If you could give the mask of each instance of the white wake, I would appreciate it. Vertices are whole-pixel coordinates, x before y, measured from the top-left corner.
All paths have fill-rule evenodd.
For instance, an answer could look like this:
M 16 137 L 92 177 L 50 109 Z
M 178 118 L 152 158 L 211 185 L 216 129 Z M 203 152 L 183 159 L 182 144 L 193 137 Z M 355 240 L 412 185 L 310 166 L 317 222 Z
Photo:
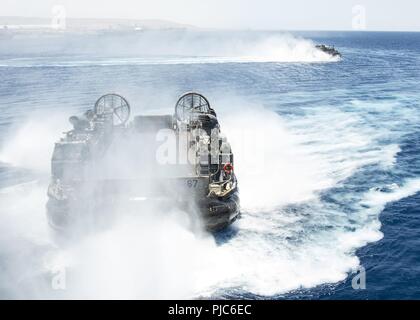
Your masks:
M 362 167 L 375 164 L 388 168 L 393 167 L 399 147 L 393 144 L 383 147 L 376 145 L 381 132 L 360 123 L 358 113 L 347 114 L 338 110 L 319 109 L 308 116 L 287 122 L 276 113 L 256 105 L 250 105 L 233 100 L 220 100 L 218 112 L 222 127 L 233 147 L 242 203 L 243 218 L 236 223 L 232 230 L 233 236 L 217 242 L 211 235 L 204 233 L 196 234 L 185 228 L 183 212 L 158 212 L 152 207 L 134 216 L 127 216 L 110 229 L 93 235 L 62 248 L 56 247 L 49 237 L 45 219 L 46 183 L 41 181 L 0 190 L 1 251 L 13 244 L 15 239 L 26 239 L 29 244 L 46 247 L 37 258 L 39 268 L 22 277 L 23 284 L 35 277 L 45 285 L 58 270 L 67 270 L 68 288 L 62 293 L 52 290 L 19 293 L 29 298 L 45 297 L 98 298 L 186 298 L 211 295 L 234 288 L 260 295 L 274 295 L 301 288 L 307 288 L 326 283 L 334 283 L 344 279 L 350 271 L 360 264 L 354 251 L 369 242 L 381 239 L 379 215 L 386 204 L 420 192 L 420 179 L 415 179 L 394 185 L 386 191 L 372 189 L 360 198 L 354 198 L 354 211 L 345 213 L 340 206 L 322 201 L 319 193 L 333 187 L 338 187 Z M 38 131 L 34 125 L 29 126 L 40 144 L 37 148 L 26 147 L 25 139 L 28 126 L 24 125 L 1 153 L 13 163 L 42 171 L 41 160 L 49 157 L 51 147 L 51 135 L 56 138 L 57 126 L 45 123 Z M 338 200 L 348 203 L 353 194 L 345 194 Z M 32 269 L 32 265 L 16 265 L 15 270 Z M 16 253 L 23 248 L 13 245 Z M 40 159 L 32 164 L 26 159 Z

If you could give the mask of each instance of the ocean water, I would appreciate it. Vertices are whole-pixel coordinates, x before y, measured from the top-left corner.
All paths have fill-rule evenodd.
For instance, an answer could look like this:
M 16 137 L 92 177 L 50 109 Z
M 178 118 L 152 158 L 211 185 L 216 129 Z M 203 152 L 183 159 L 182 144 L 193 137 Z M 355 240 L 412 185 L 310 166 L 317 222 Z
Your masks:
M 285 34 L 280 32 L 187 33 L 166 31 L 160 34 L 83 36 L 79 35 L 36 39 L 0 37 L 0 298 L 193 298 L 304 299 L 418 299 L 420 284 L 419 214 L 420 190 L 420 33 L 363 33 L 313 32 Z M 178 212 L 141 212 L 134 218 L 124 219 L 112 228 L 63 247 L 53 241 L 46 222 L 45 208 L 51 152 L 54 143 L 69 126 L 66 119 L 72 114 L 91 108 L 98 97 L 107 92 L 119 92 L 130 101 L 134 114 L 171 112 L 178 96 L 191 89 L 205 94 L 218 113 L 222 128 L 232 143 L 242 206 L 242 218 L 228 229 L 215 235 L 193 233 L 181 224 Z M 313 43 L 333 44 L 343 53 L 343 59 L 333 59 L 316 50 Z M 357 290 L 352 288 L 352 279 L 365 269 L 366 288 Z M 66 287 L 54 288 L 57 275 L 64 275 Z

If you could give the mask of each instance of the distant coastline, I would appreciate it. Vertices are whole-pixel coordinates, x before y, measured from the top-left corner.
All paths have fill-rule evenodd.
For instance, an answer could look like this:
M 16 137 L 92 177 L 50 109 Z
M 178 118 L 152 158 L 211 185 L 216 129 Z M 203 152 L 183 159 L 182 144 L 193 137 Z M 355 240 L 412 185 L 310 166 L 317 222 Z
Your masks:
M 59 29 L 54 29 L 51 18 L 23 17 L 0 17 L 0 32 L 39 32 L 44 33 L 61 31 L 59 32 L 91 32 L 114 31 L 132 31 L 155 30 L 178 30 L 182 29 L 193 30 L 198 28 L 194 26 L 165 20 L 151 19 L 101 19 L 79 18 L 65 18 L 65 28 Z

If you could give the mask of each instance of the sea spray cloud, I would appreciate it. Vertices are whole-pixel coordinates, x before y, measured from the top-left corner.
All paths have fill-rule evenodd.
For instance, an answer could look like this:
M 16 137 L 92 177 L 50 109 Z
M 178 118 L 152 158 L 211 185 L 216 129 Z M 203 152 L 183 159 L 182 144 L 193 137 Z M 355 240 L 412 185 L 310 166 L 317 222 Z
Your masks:
M 0 60 L 0 65 L 9 67 L 52 66 L 74 67 L 81 66 L 140 65 L 173 64 L 233 63 L 270 62 L 286 63 L 291 62 L 304 62 L 308 63 L 321 62 L 332 62 L 340 60 L 317 49 L 312 41 L 283 32 L 268 32 L 263 34 L 238 32 L 225 33 L 214 31 L 173 31 L 158 31 L 150 33 L 124 33 L 116 37 L 111 34 L 102 36 L 92 42 L 92 36 L 68 33 L 58 38 L 45 38 L 39 35 L 34 42 L 32 38 L 22 40 L 18 38 L 13 40 L 7 47 L 0 48 L 0 53 L 7 55 L 19 50 L 23 56 L 21 59 L 4 58 Z M 46 59 L 39 59 L 24 58 L 29 54 L 42 54 L 51 55 Z
M 69 128 L 67 116 L 60 112 L 50 112 L 39 111 L 30 113 L 24 117 L 10 129 L 2 146 L 0 146 L 0 161 L 12 165 L 36 171 L 41 171 L 48 174 L 50 168 L 50 161 L 55 142 L 62 132 Z

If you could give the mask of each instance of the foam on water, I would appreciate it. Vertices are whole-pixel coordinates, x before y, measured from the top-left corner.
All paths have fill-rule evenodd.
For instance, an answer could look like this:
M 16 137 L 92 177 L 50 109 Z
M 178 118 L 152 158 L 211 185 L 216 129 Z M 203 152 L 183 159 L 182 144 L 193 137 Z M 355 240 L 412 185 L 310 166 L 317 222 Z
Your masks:
M 10 132 L 10 136 L 6 135 L 5 142 L 0 150 L 0 161 L 8 164 L 49 174 L 50 168 L 50 162 L 54 145 L 63 132 L 69 129 L 70 126 L 67 120 L 68 116 L 53 111 L 51 111 L 46 114 L 42 112 L 35 112 L 27 115 L 21 119 L 19 123 L 14 125 Z
M 384 196 L 383 201 L 365 203 L 365 195 L 347 194 L 338 199 L 349 206 L 354 200 L 357 204 L 351 213 L 345 213 L 341 207 L 321 200 L 322 191 L 328 188 L 342 186 L 345 180 L 367 165 L 378 165 L 388 168 L 393 165 L 399 146 L 394 144 L 379 147 L 378 137 L 386 132 L 374 131 L 363 123 L 358 121 L 358 115 L 350 116 L 338 112 L 332 113 L 323 108 L 297 121 L 291 121 L 286 125 L 278 115 L 271 111 L 254 109 L 250 112 L 242 109 L 240 115 L 236 114 L 230 123 L 227 117 L 224 128 L 229 128 L 229 136 L 235 136 L 234 130 L 251 130 L 251 136 L 263 138 L 264 143 L 262 147 L 254 149 L 263 153 L 264 157 L 257 157 L 262 170 L 254 174 L 249 172 L 247 165 L 241 166 L 241 161 L 246 161 L 240 145 L 234 138 L 232 142 L 238 164 L 236 170 L 240 184 L 243 213 L 243 218 L 239 221 L 237 233 L 233 238 L 219 246 L 208 261 L 218 261 L 218 265 L 208 262 L 208 271 L 203 271 L 202 278 L 209 281 L 205 287 L 217 290 L 221 288 L 239 288 L 259 295 L 270 296 L 301 288 L 307 288 L 326 283 L 334 283 L 345 279 L 348 273 L 360 264 L 354 250 L 369 242 L 381 240 L 379 215 L 386 203 L 396 201 L 417 191 L 417 182 L 406 182 L 402 187 L 403 192 L 393 191 L 391 196 Z M 203 274 L 213 274 L 214 278 L 210 279 Z
M 410 180 L 388 190 L 369 190 L 361 194 L 336 195 L 340 203 L 353 203 L 351 212 L 345 212 L 340 205 L 324 201 L 322 195 L 324 191 L 345 186 L 345 181 L 367 165 L 376 165 L 388 168 L 393 166 L 399 146 L 394 143 L 383 145 L 380 138 L 388 133 L 388 129 L 378 130 L 363 122 L 359 113 L 345 113 L 339 110 L 332 111 L 325 107 L 310 111 L 304 116 L 286 121 L 279 114 L 256 105 L 247 105 L 234 100 L 220 101 L 220 117 L 222 128 L 232 143 L 240 187 L 243 217 L 236 223 L 231 232 L 215 239 L 207 234 L 196 234 L 185 227 L 182 212 L 162 213 L 150 208 L 139 215 L 125 218 L 109 230 L 98 233 L 59 250 L 51 243 L 38 259 L 43 260 L 38 271 L 48 275 L 64 268 L 72 277 L 68 290 L 61 297 L 96 298 L 184 298 L 222 294 L 232 289 L 268 296 L 343 280 L 360 263 L 354 251 L 369 242 L 381 239 L 379 215 L 387 203 L 406 197 L 420 190 L 419 180 Z M 46 183 L 38 182 L 0 190 L 1 225 L 7 235 L 1 246 L 8 245 L 11 239 L 22 237 L 33 243 L 49 243 L 44 213 Z M 28 132 L 22 129 L 1 152 L 14 164 L 42 170 L 38 163 L 34 166 L 22 159 L 45 159 L 49 165 L 51 138 L 57 139 L 56 124 L 38 127 L 30 126 L 30 131 L 41 145 L 31 149 L 21 142 Z M 57 297 L 57 292 L 21 293 L 30 297 Z M 28 220 L 36 232 L 27 232 Z
M 320 62 L 338 62 L 339 58 L 331 56 L 316 48 L 312 41 L 285 34 L 267 37 L 262 39 L 242 38 L 232 41 L 224 39 L 215 39 L 203 37 L 204 40 L 199 41 L 195 38 L 187 39 L 180 39 L 179 43 L 169 44 L 162 48 L 156 45 L 158 51 L 151 54 L 141 54 L 146 49 L 142 47 L 138 55 L 127 57 L 128 55 L 98 56 L 94 59 L 90 56 L 69 56 L 28 58 L 9 58 L 0 60 L 0 67 L 14 68 L 45 67 L 119 66 L 142 65 L 162 65 L 195 64 L 234 63 L 251 63 L 274 62 L 282 63 L 299 62 L 311 63 Z M 150 42 L 146 46 L 151 47 Z

